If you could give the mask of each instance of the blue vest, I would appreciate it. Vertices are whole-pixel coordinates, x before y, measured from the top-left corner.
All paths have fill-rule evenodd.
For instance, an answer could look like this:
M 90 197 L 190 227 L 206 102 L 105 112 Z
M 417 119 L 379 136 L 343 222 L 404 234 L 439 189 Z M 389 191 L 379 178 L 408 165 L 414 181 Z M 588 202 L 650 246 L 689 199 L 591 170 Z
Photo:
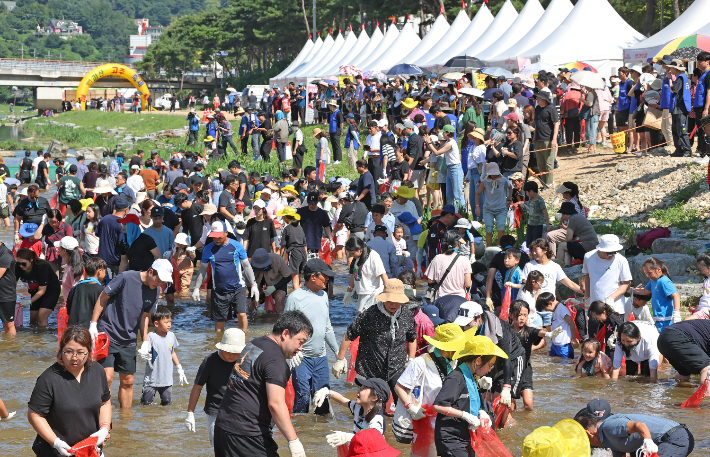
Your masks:
M 661 93 L 660 108 L 663 110 L 667 109 L 673 111 L 675 105 L 675 101 L 670 85 L 670 77 L 666 76 L 663 82 Z M 697 91 L 696 94 L 697 97 Z
M 358 136 L 357 134 L 353 135 L 351 132 L 351 128 L 349 126 L 345 137 L 345 145 L 344 143 L 345 148 L 351 147 L 350 146 L 350 142 L 352 141 L 354 149 L 358 150 L 360 145 Z
M 628 95 L 628 91 L 632 85 L 631 79 L 627 79 L 624 83 L 620 85 L 619 95 L 618 100 L 618 105 L 617 109 L 620 111 L 628 110 L 630 107 L 630 100 Z
M 684 73 L 677 76 L 682 79 L 683 83 L 683 100 L 687 111 L 691 111 L 691 104 L 690 85 L 686 74 Z M 697 88 L 696 90 L 696 96 L 697 94 Z
M 335 111 L 331 113 L 330 117 L 329 126 L 329 133 L 334 133 L 338 130 L 339 126 L 337 120 L 337 116 L 340 111 L 337 108 Z
M 704 107 L 707 88 L 704 83 L 706 77 L 710 69 L 705 71 L 699 79 L 698 83 L 696 87 L 695 98 L 694 97 L 693 107 L 700 107 L 700 108 Z

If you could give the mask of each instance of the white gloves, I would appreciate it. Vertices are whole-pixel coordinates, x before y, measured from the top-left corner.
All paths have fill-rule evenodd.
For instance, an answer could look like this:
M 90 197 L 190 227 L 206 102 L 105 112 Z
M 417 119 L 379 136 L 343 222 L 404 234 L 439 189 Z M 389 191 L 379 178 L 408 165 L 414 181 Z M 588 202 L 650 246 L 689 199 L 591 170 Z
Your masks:
M 612 298 L 607 296 L 604 300 L 604 303 L 608 305 L 613 309 L 615 308 L 615 299 Z
M 143 360 L 148 361 L 151 359 L 151 346 L 149 342 L 147 341 L 143 341 L 141 345 L 141 348 L 138 350 L 138 354 Z
M 171 257 L 173 253 L 172 250 L 168 250 L 168 251 L 163 252 L 163 259 L 170 260 Z
M 507 406 L 510 406 L 512 401 L 511 397 L 510 386 L 504 385 L 501 392 L 500 397 L 500 403 Z
M 299 366 L 304 358 L 303 351 L 299 352 L 294 356 L 290 359 L 287 360 L 287 363 L 290 369 L 292 370 Z
M 181 365 L 177 365 L 176 367 L 178 372 L 179 380 L 178 382 L 180 386 L 187 385 L 188 383 L 185 373 Z
M 31 306 L 32 302 L 31 299 L 24 299 L 26 300 L 22 300 L 21 305 L 23 307 L 27 307 Z
M 423 418 L 426 417 L 423 409 L 421 406 L 412 404 L 407 408 L 407 412 L 408 412 L 412 420 L 418 420 Z
M 313 398 L 313 402 L 316 408 L 322 406 L 322 405 L 327 397 L 328 398 L 330 394 L 330 390 L 328 387 L 324 387 L 314 393 Z
M 4 420 L 8 420 L 15 416 L 16 414 L 16 412 L 10 412 L 6 418 L 5 416 Z M 1 421 L 3 418 L 0 418 Z
M 352 292 L 346 292 L 344 295 L 343 302 L 344 306 L 351 306 L 352 304 Z
M 185 420 L 185 426 L 187 430 L 191 432 L 195 432 L 195 425 L 194 412 L 189 412 L 188 410 L 187 415 L 187 416 Z
M 14 235 L 14 243 L 15 245 L 19 245 L 21 242 L 20 236 L 19 233 L 16 232 Z
M 473 264 L 474 263 L 476 262 L 476 258 L 475 253 L 472 252 L 469 256 L 469 263 Z
M 479 377 L 478 385 L 479 383 L 479 388 L 483 390 L 487 390 L 491 389 L 492 385 L 492 381 L 491 377 L 484 376 L 480 378 Z
M 275 286 L 267 286 L 267 288 L 265 290 L 265 296 L 268 296 L 272 295 L 275 291 L 276 290 Z
M 489 297 L 487 297 L 486 300 L 486 305 L 490 308 L 488 309 L 493 310 L 495 306 L 494 305 L 492 299 Z
M 98 438 L 96 446 L 102 445 L 107 437 L 109 433 L 109 431 L 107 428 L 101 427 L 98 431 L 90 435 L 90 437 L 96 437 Z
M 469 428 L 472 430 L 476 430 L 480 425 L 480 419 L 467 412 L 463 411 L 461 419 L 468 423 L 470 426 Z
M 193 291 L 192 292 L 191 297 L 194 302 L 199 302 L 200 300 L 200 285 L 198 284 L 196 284 Z
M 259 300 L 260 293 L 259 292 L 259 288 L 257 284 L 255 283 L 253 284 L 252 284 L 250 289 L 251 293 L 251 296 L 252 300 Z
M 655 442 L 654 443 L 652 439 L 644 439 L 643 442 L 644 443 L 642 447 L 641 446 L 641 450 L 646 452 L 647 455 L 653 454 L 657 454 L 658 452 L 658 447 Z
M 492 423 L 490 417 L 484 410 L 480 410 L 479 413 L 479 419 L 482 427 L 490 427 Z
M 346 360 L 343 358 L 344 359 L 339 359 L 332 365 L 331 370 L 332 374 L 338 379 L 346 372 L 347 366 Z
M 193 246 L 189 246 L 191 247 L 187 247 L 186 250 L 187 254 L 191 256 L 195 256 L 196 254 L 196 248 Z
M 341 445 L 346 444 L 350 442 L 354 435 L 355 434 L 340 431 L 336 431 L 326 436 L 328 444 L 335 448 Z
M 682 321 L 682 320 L 679 309 L 673 312 L 672 322 L 674 323 L 678 323 Z
M 332 240 L 330 240 L 330 250 L 331 252 L 335 250 L 336 246 L 335 242 Z
M 59 438 L 58 437 L 54 439 L 53 447 L 60 455 L 65 456 L 73 456 L 68 451 L 71 447 L 65 442 Z
M 409 258 L 411 254 L 407 250 L 403 250 L 401 254 L 407 258 Z
M 611 334 L 607 340 L 607 344 L 611 349 L 615 349 L 616 345 L 615 343 L 616 341 L 616 336 L 615 334 Z
M 288 442 L 288 446 L 291 456 L 292 457 L 306 457 L 305 449 L 302 444 L 298 438 Z
M 97 322 L 90 322 L 89 328 L 89 332 L 92 338 L 93 339 L 94 339 L 98 337 Z
M 551 339 L 553 339 L 560 335 L 563 331 L 562 327 L 560 326 L 556 328 L 553 331 L 548 334 Z

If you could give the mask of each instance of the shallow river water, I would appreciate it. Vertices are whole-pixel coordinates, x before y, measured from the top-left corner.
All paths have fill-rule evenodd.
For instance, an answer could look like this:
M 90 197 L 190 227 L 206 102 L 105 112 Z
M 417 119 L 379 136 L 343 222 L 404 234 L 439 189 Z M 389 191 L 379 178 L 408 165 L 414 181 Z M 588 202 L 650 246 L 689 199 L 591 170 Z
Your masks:
M 611 403 L 613 412 L 646 413 L 669 418 L 687 425 L 697 439 L 693 455 L 710 455 L 710 430 L 707 426 L 710 415 L 710 399 L 697 410 L 685 410 L 677 406 L 691 394 L 695 389 L 675 387 L 672 378 L 675 371 L 666 363 L 659 372 L 660 383 L 651 384 L 635 378 L 622 378 L 621 383 L 599 378 L 573 379 L 573 362 L 549 357 L 543 353 L 533 354 L 535 410 L 513 413 L 518 425 L 497 433 L 514 457 L 520 456 L 523 438 L 535 428 L 544 425 L 552 425 L 563 418 L 570 418 L 592 398 L 605 398 Z M 185 413 L 191 386 L 173 386 L 172 404 L 166 407 L 155 405 L 141 407 L 139 403 L 145 364 L 138 361 L 133 406 L 130 410 L 119 410 L 117 399 L 113 396 L 113 428 L 110 441 L 104 452 L 107 457 L 140 456 L 213 456 L 207 433 L 207 420 L 202 410 L 205 393 L 204 389 L 195 414 L 197 432 L 187 432 L 184 426 Z M 27 421 L 27 404 L 37 377 L 56 360 L 57 340 L 55 313 L 46 331 L 27 327 L 19 328 L 16 338 L 9 338 L 0 332 L 0 397 L 10 411 L 17 411 L 17 416 L 9 421 L 0 421 L 0 449 L 3 455 L 33 456 L 30 446 L 35 437 L 34 431 Z M 203 358 L 215 350 L 214 345 L 219 339 L 213 331 L 213 323 L 202 315 L 205 302 L 177 301 L 172 329 L 179 342 L 177 354 L 191 384 Z M 352 431 L 352 417 L 345 408 L 335 406 L 335 417 L 298 416 L 293 419 L 299 437 L 309 456 L 335 456 L 335 451 L 326 444 L 325 436 L 335 430 Z M 330 302 L 331 319 L 339 342 L 355 314 L 355 308 L 342 306 L 342 297 L 347 280 L 344 269 L 340 263 L 336 268 L 336 299 Z M 267 334 L 276 318 L 273 314 L 256 318 L 250 317 L 249 338 Z M 357 389 L 331 376 L 331 388 L 353 399 Z M 409 447 L 396 443 L 388 419 L 387 438 L 389 443 L 402 451 L 403 456 L 409 456 Z M 289 456 L 285 440 L 275 428 L 275 434 L 282 456 Z M 3 227 L 0 231 L 0 240 L 12 245 L 12 230 Z M 18 288 L 18 299 L 27 298 L 26 288 Z M 112 385 L 112 393 L 118 390 L 117 375 Z M 327 351 L 330 362 L 334 362 L 334 355 Z M 25 310 L 25 322 L 29 322 L 29 312 Z

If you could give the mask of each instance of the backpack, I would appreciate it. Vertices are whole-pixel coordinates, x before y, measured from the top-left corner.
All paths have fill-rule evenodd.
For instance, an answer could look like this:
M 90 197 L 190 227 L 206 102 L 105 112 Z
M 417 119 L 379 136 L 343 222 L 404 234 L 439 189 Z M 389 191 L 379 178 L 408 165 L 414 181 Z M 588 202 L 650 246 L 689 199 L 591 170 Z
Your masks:
M 652 245 L 654 240 L 661 238 L 670 238 L 671 234 L 669 228 L 665 227 L 659 227 L 638 235 L 636 239 L 636 243 L 639 248 L 646 249 L 652 249 Z

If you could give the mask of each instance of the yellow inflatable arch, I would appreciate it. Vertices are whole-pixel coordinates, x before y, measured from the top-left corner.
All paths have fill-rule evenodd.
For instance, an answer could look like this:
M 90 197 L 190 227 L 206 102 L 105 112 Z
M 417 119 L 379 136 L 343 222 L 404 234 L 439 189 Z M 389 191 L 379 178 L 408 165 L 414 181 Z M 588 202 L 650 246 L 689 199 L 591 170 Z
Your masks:
M 142 110 L 146 109 L 148 98 L 150 94 L 147 85 L 140 76 L 132 69 L 123 65 L 117 64 L 104 64 L 92 70 L 86 74 L 80 83 L 77 89 L 75 103 L 81 103 L 81 109 L 85 110 L 86 97 L 89 89 L 93 86 L 93 84 L 101 78 L 109 76 L 118 76 L 130 81 L 133 85 L 141 94 L 142 105 L 141 106 Z

